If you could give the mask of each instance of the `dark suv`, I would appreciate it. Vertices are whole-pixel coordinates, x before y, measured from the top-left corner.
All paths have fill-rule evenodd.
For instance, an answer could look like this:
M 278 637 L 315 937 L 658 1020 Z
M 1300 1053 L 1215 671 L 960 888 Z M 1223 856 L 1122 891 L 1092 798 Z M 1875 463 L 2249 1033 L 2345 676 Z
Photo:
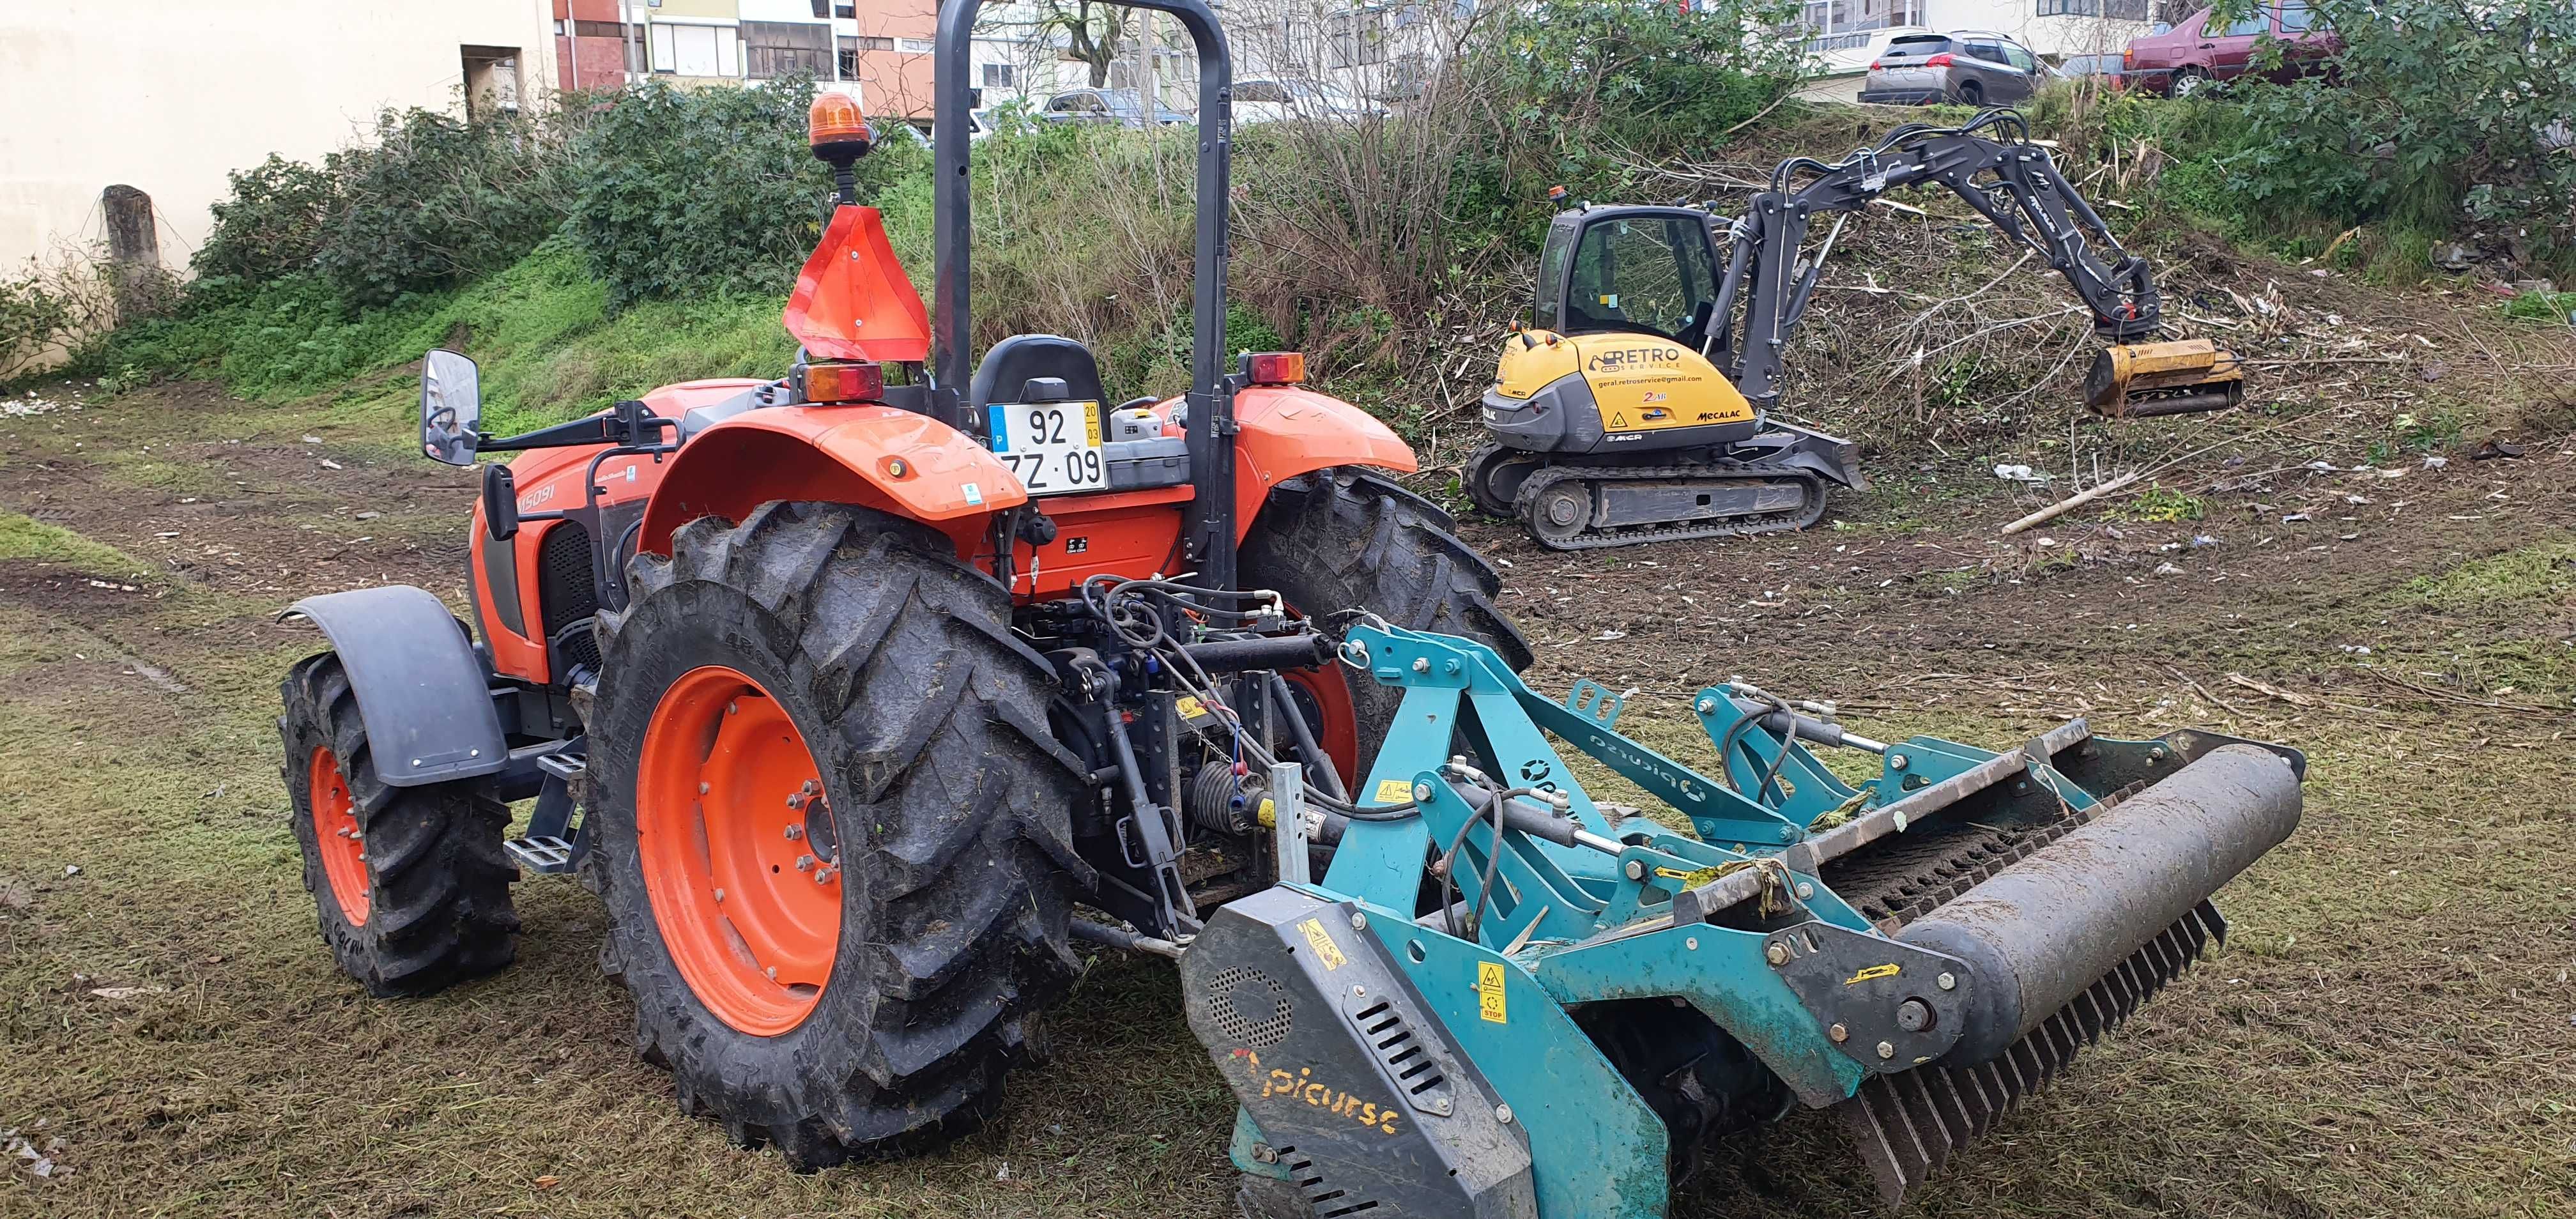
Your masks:
M 2004 34 L 1981 31 L 1961 31 L 1944 34 L 1903 35 L 1890 40 L 1886 50 L 1871 64 L 1858 99 L 1861 103 L 1913 105 L 1950 101 L 1971 105 L 2004 104 L 2024 100 L 2049 78 L 2051 72 L 2033 52 Z

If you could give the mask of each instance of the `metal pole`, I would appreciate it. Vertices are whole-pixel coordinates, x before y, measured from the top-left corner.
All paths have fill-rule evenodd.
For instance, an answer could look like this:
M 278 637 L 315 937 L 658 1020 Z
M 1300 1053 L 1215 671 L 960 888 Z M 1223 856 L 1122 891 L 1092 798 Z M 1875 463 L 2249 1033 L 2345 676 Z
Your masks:
M 1269 767 L 1269 794 L 1273 808 L 1278 880 L 1283 883 L 1311 883 L 1306 828 L 1302 765 L 1292 762 L 1278 762 Z

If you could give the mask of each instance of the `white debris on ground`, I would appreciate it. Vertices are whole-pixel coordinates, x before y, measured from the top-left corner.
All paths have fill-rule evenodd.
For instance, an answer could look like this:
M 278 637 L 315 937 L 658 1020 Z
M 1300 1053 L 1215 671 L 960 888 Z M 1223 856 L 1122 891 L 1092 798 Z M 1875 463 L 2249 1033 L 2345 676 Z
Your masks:
M 59 410 L 81 410 L 83 404 L 76 400 L 56 400 L 39 397 L 35 390 L 28 390 L 23 396 L 11 397 L 0 397 L 0 415 L 11 417 L 31 417 L 50 413 Z
M 43 1137 L 32 1132 L 23 1137 L 18 1129 L 0 1130 L 0 1155 L 14 1159 L 29 1172 L 40 1178 L 53 1177 L 59 1169 L 53 1157 L 66 1145 L 60 1136 Z M 45 1122 L 39 1119 L 35 1129 L 40 1132 Z M 38 1145 L 38 1137 L 43 1138 L 43 1146 Z

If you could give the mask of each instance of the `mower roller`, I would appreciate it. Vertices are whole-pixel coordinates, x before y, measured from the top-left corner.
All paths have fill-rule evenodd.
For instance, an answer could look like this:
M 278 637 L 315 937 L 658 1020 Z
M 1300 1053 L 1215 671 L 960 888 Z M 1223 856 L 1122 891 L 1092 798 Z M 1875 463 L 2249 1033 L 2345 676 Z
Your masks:
M 1231 61 L 1205 0 L 1139 0 L 1178 17 L 1201 55 L 1191 383 L 1184 396 L 1109 404 L 1096 360 L 1075 339 L 1022 333 L 972 351 L 969 73 L 976 0 L 948 0 L 936 27 L 935 309 L 915 295 L 874 210 L 849 201 L 870 130 L 846 97 L 815 99 L 811 146 L 836 169 L 836 204 L 782 318 L 801 351 L 783 377 L 669 385 L 600 414 L 508 437 L 482 433 L 479 370 L 453 351 L 423 359 L 420 445 L 432 460 L 482 467 L 469 556 L 471 627 L 426 590 L 382 586 L 297 601 L 331 643 L 283 681 L 282 766 L 321 933 L 344 970 L 377 995 L 424 995 L 508 965 L 520 933 L 509 886 L 523 874 L 578 873 L 606 908 L 602 967 L 633 996 L 638 1055 L 672 1073 L 679 1106 L 805 1170 L 937 1145 L 999 1113 L 1005 1074 L 1037 1057 L 1039 1015 L 1072 984 L 1081 943 L 1180 957 L 1191 1020 L 1244 1104 L 1235 1146 L 1248 1207 L 1283 1214 L 1652 1214 L 1703 1138 L 1800 1104 L 1840 1106 L 1870 1130 L 1890 1188 L 1911 1180 L 2200 951 L 2222 926 L 2201 899 L 2290 828 L 2296 755 L 2192 733 L 2144 744 L 2094 740 L 2077 724 L 2002 756 L 1926 739 L 1882 747 L 1739 685 L 1700 700 L 1727 764 L 1707 780 L 1614 733 L 1618 698 L 1589 685 L 1562 707 L 1518 684 L 1529 647 L 1493 605 L 1500 581 L 1433 506 L 1391 481 L 1416 459 L 1380 421 L 1304 386 L 1295 352 L 1223 354 Z M 1672 828 L 1586 798 L 1545 735 L 1552 732 L 1672 807 Z M 1882 777 L 1846 788 L 1797 739 L 1884 751 Z

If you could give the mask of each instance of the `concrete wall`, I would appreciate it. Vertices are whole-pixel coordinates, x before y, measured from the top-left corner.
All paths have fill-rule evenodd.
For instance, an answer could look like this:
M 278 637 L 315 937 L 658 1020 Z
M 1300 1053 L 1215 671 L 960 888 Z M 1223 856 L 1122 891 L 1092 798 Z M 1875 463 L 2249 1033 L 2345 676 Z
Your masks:
M 177 270 L 211 226 L 210 205 L 226 193 L 226 172 L 255 165 L 272 152 L 307 161 L 353 142 L 382 106 L 413 106 L 458 111 L 465 81 L 464 48 L 518 48 L 517 92 L 524 105 L 548 105 L 556 76 L 549 0 L 450 0 L 396 5 L 357 0 L 205 0 L 185 5 L 112 0 L 49 0 L 0 4 L 0 274 L 63 242 L 103 238 L 100 192 L 111 184 L 129 184 L 150 194 L 158 214 L 163 259 Z

